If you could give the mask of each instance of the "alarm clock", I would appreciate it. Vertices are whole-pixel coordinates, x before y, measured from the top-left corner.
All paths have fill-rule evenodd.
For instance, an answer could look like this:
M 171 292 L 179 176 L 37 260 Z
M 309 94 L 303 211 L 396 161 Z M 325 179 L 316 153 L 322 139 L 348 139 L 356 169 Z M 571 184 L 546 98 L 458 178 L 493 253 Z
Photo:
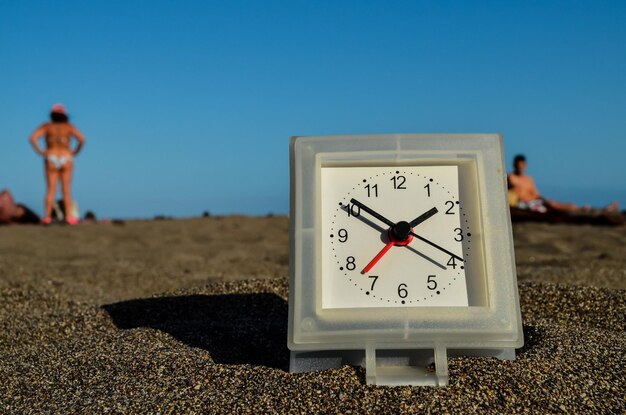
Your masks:
M 367 383 L 381 385 L 448 385 L 447 356 L 467 355 L 515 359 L 515 349 L 523 346 L 523 338 L 506 182 L 501 135 L 494 134 L 395 134 L 391 135 L 354 135 L 319 137 L 292 137 L 290 145 L 291 191 L 290 230 L 290 283 L 288 345 L 291 351 L 290 370 L 296 372 L 325 369 L 347 364 L 365 366 Z

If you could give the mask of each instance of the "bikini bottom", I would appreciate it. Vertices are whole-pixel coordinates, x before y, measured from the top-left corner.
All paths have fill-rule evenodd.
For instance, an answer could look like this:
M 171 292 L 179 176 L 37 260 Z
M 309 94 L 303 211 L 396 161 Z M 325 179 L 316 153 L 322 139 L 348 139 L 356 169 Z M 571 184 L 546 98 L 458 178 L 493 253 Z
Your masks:
M 62 169 L 65 165 L 66 164 L 72 160 L 72 156 L 70 155 L 65 156 L 53 155 L 48 155 L 46 158 L 49 162 L 53 164 L 56 169 L 58 170 Z

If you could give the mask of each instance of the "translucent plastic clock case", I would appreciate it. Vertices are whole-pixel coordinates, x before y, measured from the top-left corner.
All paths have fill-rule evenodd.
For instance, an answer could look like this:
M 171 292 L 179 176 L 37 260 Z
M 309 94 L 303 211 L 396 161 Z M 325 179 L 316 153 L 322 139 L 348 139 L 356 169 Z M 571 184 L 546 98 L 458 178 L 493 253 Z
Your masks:
M 290 287 L 288 344 L 291 351 L 290 370 L 294 372 L 324 369 L 346 364 L 365 366 L 367 383 L 383 385 L 448 385 L 447 357 L 462 355 L 515 359 L 515 348 L 523 346 L 523 339 L 510 219 L 506 197 L 506 177 L 501 136 L 494 134 L 399 134 L 314 137 L 292 137 L 290 145 L 291 179 L 290 246 Z

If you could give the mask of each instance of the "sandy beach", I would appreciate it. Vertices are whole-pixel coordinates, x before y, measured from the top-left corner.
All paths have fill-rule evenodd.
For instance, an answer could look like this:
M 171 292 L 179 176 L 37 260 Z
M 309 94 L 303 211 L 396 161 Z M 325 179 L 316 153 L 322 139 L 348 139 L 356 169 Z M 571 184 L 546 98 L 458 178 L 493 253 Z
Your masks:
M 129 221 L 122 225 L 49 226 L 0 226 L 0 413 L 512 413 L 563 413 L 622 414 L 626 412 L 626 228 L 521 223 L 514 226 L 517 268 L 526 343 L 512 362 L 483 358 L 450 358 L 450 386 L 445 388 L 366 386 L 363 369 L 349 366 L 314 373 L 289 374 L 286 342 L 288 282 L 288 220 L 284 217 L 257 218 L 234 216 L 176 220 Z

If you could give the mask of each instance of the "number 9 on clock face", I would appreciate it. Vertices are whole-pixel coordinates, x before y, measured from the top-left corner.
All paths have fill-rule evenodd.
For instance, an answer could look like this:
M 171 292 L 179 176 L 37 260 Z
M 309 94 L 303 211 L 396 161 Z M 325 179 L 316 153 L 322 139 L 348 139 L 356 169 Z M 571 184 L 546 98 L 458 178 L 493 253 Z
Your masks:
M 322 309 L 342 308 L 468 306 L 466 275 L 467 264 L 472 260 L 470 218 L 471 214 L 460 199 L 458 169 L 456 165 L 428 166 L 321 167 L 322 265 Z

